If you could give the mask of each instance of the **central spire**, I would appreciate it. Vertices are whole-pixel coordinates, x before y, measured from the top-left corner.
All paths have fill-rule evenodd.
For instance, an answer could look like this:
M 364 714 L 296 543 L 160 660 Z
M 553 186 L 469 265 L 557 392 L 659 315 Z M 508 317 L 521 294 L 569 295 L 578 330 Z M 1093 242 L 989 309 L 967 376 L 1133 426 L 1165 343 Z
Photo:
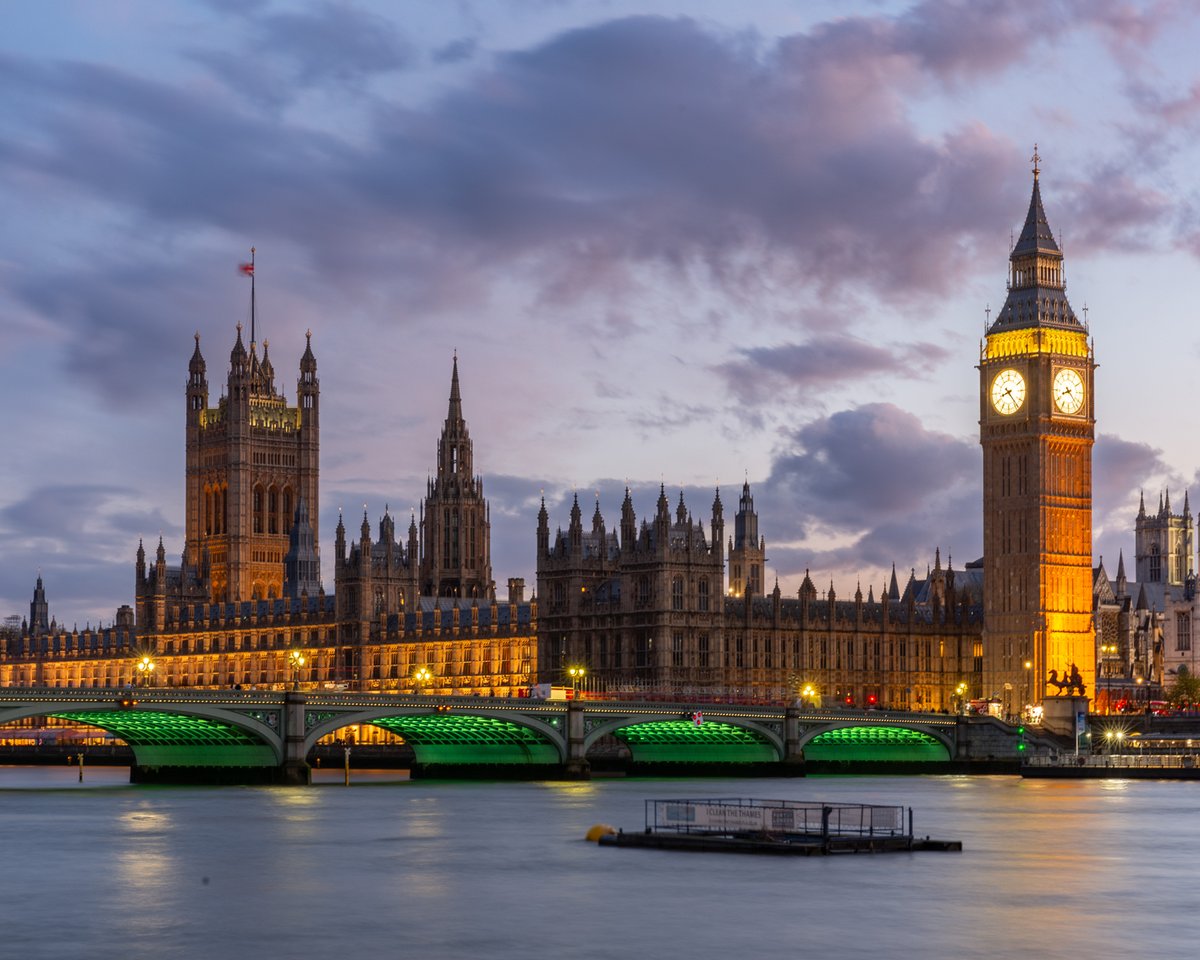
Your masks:
M 453 357 L 452 378 L 450 395 L 449 399 L 448 420 L 452 422 L 462 421 L 462 405 L 457 364 L 457 354 L 455 350 Z

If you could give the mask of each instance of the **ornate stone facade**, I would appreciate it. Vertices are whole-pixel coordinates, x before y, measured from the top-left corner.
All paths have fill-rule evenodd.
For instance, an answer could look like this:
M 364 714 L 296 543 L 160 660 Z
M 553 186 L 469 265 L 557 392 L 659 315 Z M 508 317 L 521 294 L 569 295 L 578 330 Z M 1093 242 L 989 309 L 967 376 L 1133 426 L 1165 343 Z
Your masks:
M 585 530 L 577 498 L 567 528 L 551 536 L 544 502 L 538 522 L 538 586 L 541 603 L 537 674 L 543 681 L 570 683 L 569 668 L 581 665 L 587 672 L 586 688 L 599 693 L 774 700 L 794 700 L 807 684 L 815 700 L 933 710 L 950 709 L 956 699 L 979 695 L 981 683 L 981 601 L 978 570 L 959 574 L 941 567 L 940 553 L 925 581 L 912 576 L 902 596 L 894 580 L 877 601 L 857 590 L 853 601 L 838 601 L 833 586 L 820 598 L 808 576 L 795 597 L 784 598 L 777 585 L 769 597 L 757 589 L 765 548 L 748 483 L 744 484 L 729 544 L 730 588 L 724 591 L 723 508 L 719 492 L 714 499 L 708 536 L 687 510 L 682 493 L 672 518 L 665 491 L 661 488 L 654 517 L 638 525 L 629 490 L 622 505 L 620 529 L 608 531 L 597 503 L 590 530 Z
M 723 618 L 723 509 L 719 494 L 713 500 L 709 536 L 688 511 L 681 493 L 673 518 L 664 488 L 660 490 L 655 517 L 638 526 L 629 489 L 621 508 L 620 530 L 607 530 L 597 502 L 590 530 L 585 532 L 577 496 L 566 533 L 558 529 L 552 543 L 544 500 L 538 516 L 537 544 L 538 590 L 542 598 L 537 671 L 541 679 L 563 682 L 571 665 L 584 665 L 598 688 L 704 688 L 720 682 L 724 657 Z
M 299 509 L 311 510 L 311 543 L 320 544 L 315 506 L 319 503 L 319 388 L 310 332 L 299 366 L 296 407 L 290 407 L 276 388 L 267 342 L 260 362 L 253 340 L 248 352 L 243 345 L 240 324 L 230 359 L 226 393 L 210 408 L 206 368 L 198 337 L 189 368 L 187 395 L 185 520 L 186 534 L 183 566 L 201 585 L 212 603 L 279 598 L 285 594 L 285 558 L 291 546 L 290 536 Z

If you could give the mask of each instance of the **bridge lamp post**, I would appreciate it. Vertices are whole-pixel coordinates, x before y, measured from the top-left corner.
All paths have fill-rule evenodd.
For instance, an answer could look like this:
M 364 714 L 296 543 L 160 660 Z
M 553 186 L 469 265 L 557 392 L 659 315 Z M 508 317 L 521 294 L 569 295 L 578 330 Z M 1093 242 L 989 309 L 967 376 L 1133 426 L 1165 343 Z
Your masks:
M 1027 693 L 1026 705 L 1032 707 L 1033 694 L 1032 677 L 1032 661 L 1026 660 L 1023 665 L 1025 672 L 1026 683 L 1025 685 Z
M 142 686 L 147 686 L 151 684 L 155 663 L 148 655 L 143 655 L 137 664 L 139 683 Z
M 425 686 L 432 678 L 432 673 L 427 667 L 423 666 L 416 669 L 413 674 L 414 684 L 414 694 L 420 694 Z
M 956 705 L 956 713 L 962 713 L 963 706 L 968 687 L 967 682 L 961 681 L 955 689 Z
M 289 653 L 288 659 L 292 674 L 292 690 L 299 690 L 299 671 L 304 666 L 306 661 L 302 652 L 297 649 L 292 649 Z
M 573 698 L 578 700 L 581 683 L 586 675 L 586 668 L 579 666 L 570 666 L 567 671 L 568 675 L 571 679 L 573 687 Z
M 801 707 L 803 708 L 806 704 L 814 706 L 817 695 L 817 689 L 810 683 L 805 683 L 801 690 Z

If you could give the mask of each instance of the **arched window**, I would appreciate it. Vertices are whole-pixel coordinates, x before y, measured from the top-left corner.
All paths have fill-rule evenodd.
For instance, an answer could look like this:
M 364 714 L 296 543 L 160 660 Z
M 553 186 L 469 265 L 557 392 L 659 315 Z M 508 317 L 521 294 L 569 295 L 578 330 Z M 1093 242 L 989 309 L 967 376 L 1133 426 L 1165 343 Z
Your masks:
M 261 486 L 255 486 L 253 494 L 253 533 L 258 534 L 263 533 L 265 524 L 264 509 L 265 509 L 264 498 L 264 492 Z
M 1158 583 L 1161 579 L 1161 558 L 1159 544 L 1152 544 L 1149 553 L 1149 581 Z
M 682 577 L 675 577 L 672 582 L 672 610 L 680 611 L 684 609 L 684 582 Z
M 708 612 L 709 608 L 709 581 L 705 578 L 700 578 L 697 584 L 697 598 L 699 611 L 704 612 Z
M 268 496 L 268 511 L 267 515 L 270 535 L 279 533 L 278 511 L 279 503 L 279 494 L 277 488 L 273 486 L 269 489 Z
M 283 492 L 282 501 L 282 507 L 280 517 L 280 531 L 284 533 L 290 532 L 295 511 L 293 500 L 293 493 L 290 487 L 285 487 Z

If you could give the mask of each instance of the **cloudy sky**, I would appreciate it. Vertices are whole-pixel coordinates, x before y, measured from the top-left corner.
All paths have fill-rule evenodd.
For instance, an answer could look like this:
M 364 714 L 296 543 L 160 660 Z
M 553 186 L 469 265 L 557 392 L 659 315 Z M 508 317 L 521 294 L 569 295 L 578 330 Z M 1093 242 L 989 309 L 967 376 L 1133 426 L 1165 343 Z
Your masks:
M 1038 143 L 1047 216 L 1067 256 L 1068 297 L 1090 322 L 1097 353 L 1096 555 L 1130 554 L 1137 495 L 1196 488 L 1200 437 L 1190 421 L 1200 340 L 1195 307 L 1200 249 L 1200 21 L 1191 2 L 1117 0 L 873 0 L 340 2 L 61 0 L 0 11 L 0 423 L 0 614 L 25 613 L 39 569 L 60 622 L 108 621 L 131 594 L 138 537 L 182 552 L 184 376 L 198 330 L 215 398 L 250 290 L 235 265 L 258 247 L 258 327 L 289 397 L 309 327 L 322 383 L 321 547 L 329 589 L 337 509 L 376 520 L 386 502 L 404 527 L 432 468 L 456 349 L 476 461 L 492 504 L 494 576 L 535 578 L 535 515 L 543 490 L 554 525 L 565 525 L 575 490 L 589 515 L 596 495 L 611 526 L 628 482 L 639 516 L 651 515 L 660 483 L 706 521 L 717 485 L 731 518 L 743 479 L 750 479 L 768 547 L 769 577 L 793 592 L 807 568 L 844 594 L 929 562 L 937 546 L 959 566 L 981 553 L 977 356 L 987 309 L 1002 305 L 1010 238 L 1028 207 L 1032 145 Z

